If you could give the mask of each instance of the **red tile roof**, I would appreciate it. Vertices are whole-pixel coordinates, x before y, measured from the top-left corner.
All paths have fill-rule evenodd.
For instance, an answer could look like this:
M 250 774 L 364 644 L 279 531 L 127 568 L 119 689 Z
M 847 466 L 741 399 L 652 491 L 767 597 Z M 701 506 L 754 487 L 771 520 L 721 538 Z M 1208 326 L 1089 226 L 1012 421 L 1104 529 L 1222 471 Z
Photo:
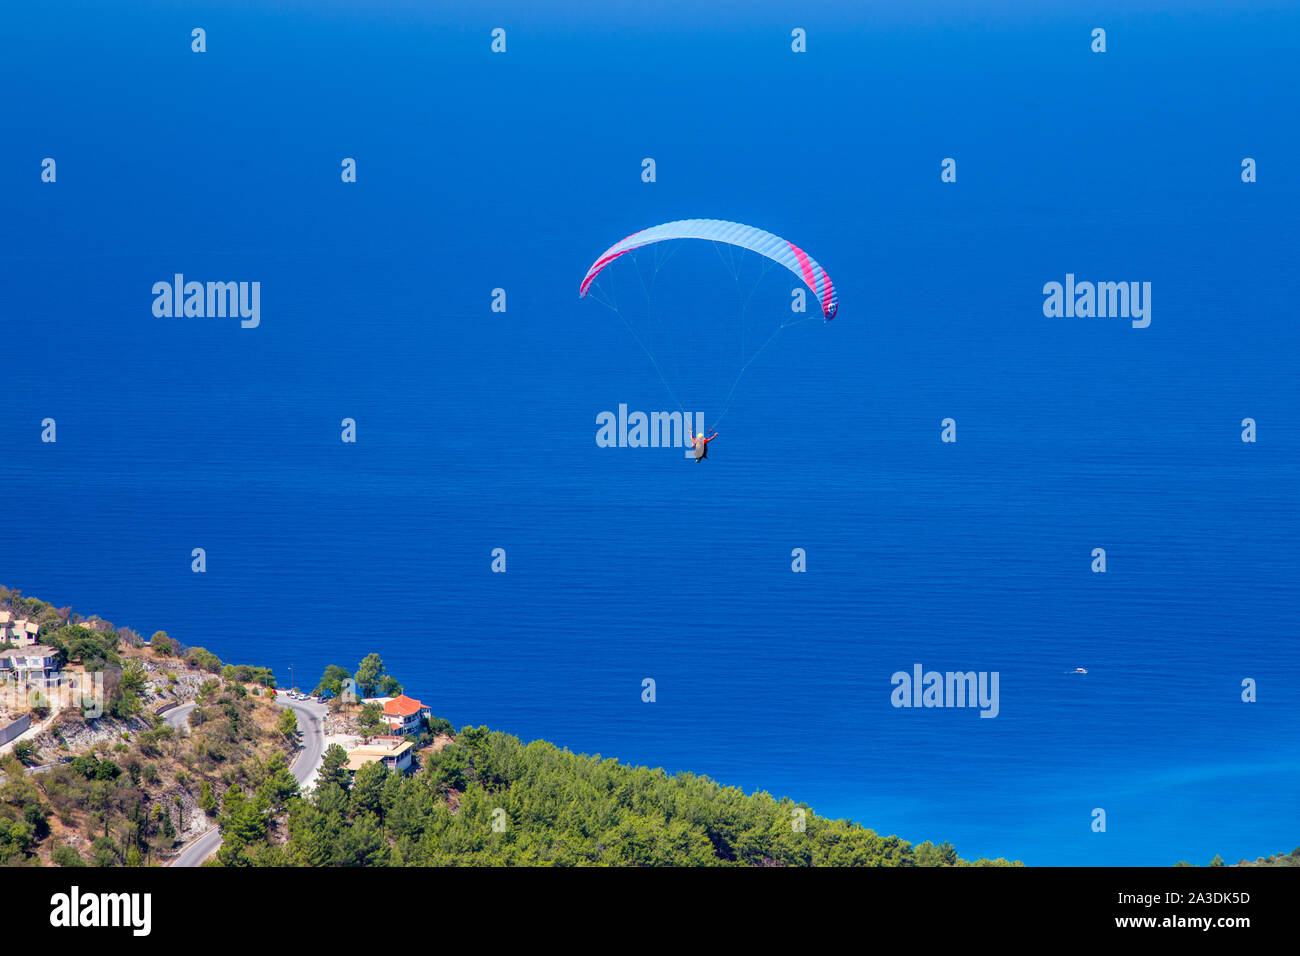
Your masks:
M 424 708 L 422 703 L 403 694 L 384 703 L 384 715 L 408 717 L 415 714 Z

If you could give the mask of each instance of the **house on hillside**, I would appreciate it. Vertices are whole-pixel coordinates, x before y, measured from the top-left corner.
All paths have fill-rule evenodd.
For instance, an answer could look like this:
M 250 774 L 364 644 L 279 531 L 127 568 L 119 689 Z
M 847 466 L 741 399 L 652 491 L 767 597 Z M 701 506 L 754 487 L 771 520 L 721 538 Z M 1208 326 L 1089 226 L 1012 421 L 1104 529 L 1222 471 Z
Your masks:
M 23 619 L 15 620 L 11 611 L 0 611 L 0 644 L 8 642 L 19 648 L 29 647 L 37 644 L 38 639 L 39 625 L 35 622 Z
M 0 651 L 0 681 L 17 680 L 31 686 L 48 686 L 58 682 L 60 675 L 59 652 L 53 648 L 45 645 L 34 644 L 29 646 Z
M 369 739 L 360 746 L 348 751 L 347 772 L 353 775 L 366 764 L 380 762 L 391 772 L 403 773 L 411 769 L 413 765 L 414 752 L 413 745 L 398 735 L 383 735 Z
M 363 703 L 376 703 L 382 707 L 384 721 L 395 734 L 402 735 L 408 734 L 417 735 L 428 727 L 431 719 L 431 709 L 419 701 L 404 695 L 396 697 L 367 698 Z

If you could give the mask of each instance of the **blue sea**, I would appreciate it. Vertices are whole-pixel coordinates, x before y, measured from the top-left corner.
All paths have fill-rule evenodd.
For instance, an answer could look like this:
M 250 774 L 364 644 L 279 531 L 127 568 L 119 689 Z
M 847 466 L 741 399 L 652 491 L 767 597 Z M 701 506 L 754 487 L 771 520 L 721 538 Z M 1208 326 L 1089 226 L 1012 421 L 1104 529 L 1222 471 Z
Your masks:
M 0 583 L 150 635 L 155 629 L 310 689 L 326 666 L 377 651 L 410 692 L 448 719 L 793 799 L 911 841 L 952 841 L 963 857 L 1009 857 L 1032 865 L 1201 864 L 1288 851 L 1300 841 L 1300 650 L 1297 627 L 1300 434 L 1295 93 L 1300 10 L 1287 3 L 658 2 L 652 5 L 529 3 L 139 2 L 15 5 L 1 13 L 0 323 L 3 333 Z M 703 464 L 675 449 L 599 447 L 596 420 L 601 411 L 674 409 L 664 383 L 627 328 L 577 286 L 601 251 L 638 229 L 689 217 L 750 223 L 797 242 L 835 279 L 839 316 L 790 328 L 748 368 Z M 891 706 L 891 674 L 923 669 L 999 673 L 1000 712 Z M 179 274 L 192 281 L 260 281 L 261 320 L 155 317 L 153 285 Z M 1045 317 L 1043 285 L 1077 280 L 1151 282 L 1150 320 Z M 725 271 L 671 318 L 696 336 L 684 362 L 712 374 L 711 329 L 732 278 Z

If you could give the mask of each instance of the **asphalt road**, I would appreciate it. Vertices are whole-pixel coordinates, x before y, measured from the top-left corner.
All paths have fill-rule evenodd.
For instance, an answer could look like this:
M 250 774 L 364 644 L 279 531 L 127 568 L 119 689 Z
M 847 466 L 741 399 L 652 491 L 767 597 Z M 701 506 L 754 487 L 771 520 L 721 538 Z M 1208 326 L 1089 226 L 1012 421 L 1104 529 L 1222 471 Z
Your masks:
M 188 734 L 189 730 L 188 723 L 189 715 L 197 704 L 189 703 L 171 709 L 163 714 L 164 722 L 179 733 Z
M 275 701 L 276 705 L 292 707 L 297 717 L 302 748 L 290 769 L 300 786 L 313 780 L 322 760 L 324 745 L 323 721 L 328 709 L 323 704 L 293 700 L 280 692 Z M 170 865 L 180 867 L 197 867 L 217 851 L 221 842 L 220 831 L 214 827 L 199 836 L 190 840 Z M 181 732 L 188 732 L 188 718 L 195 704 L 187 704 L 173 709 L 164 715 L 164 721 Z

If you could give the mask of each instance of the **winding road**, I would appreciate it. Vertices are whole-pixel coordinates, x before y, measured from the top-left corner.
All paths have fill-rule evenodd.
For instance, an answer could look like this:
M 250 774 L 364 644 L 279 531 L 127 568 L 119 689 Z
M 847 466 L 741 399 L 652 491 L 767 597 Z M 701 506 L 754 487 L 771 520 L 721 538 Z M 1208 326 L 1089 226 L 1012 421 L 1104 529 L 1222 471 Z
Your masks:
M 288 706 L 295 712 L 299 725 L 301 749 L 290 768 L 294 777 L 301 786 L 314 779 L 323 757 L 324 743 L 323 721 L 327 711 L 325 705 L 314 702 L 293 700 L 280 692 L 274 702 L 279 706 Z M 215 853 L 221 844 L 220 830 L 215 826 L 188 841 L 181 852 L 169 865 L 176 867 L 197 867 Z M 187 733 L 189 716 L 195 705 L 191 703 L 177 707 L 163 715 L 165 722 L 181 733 Z

